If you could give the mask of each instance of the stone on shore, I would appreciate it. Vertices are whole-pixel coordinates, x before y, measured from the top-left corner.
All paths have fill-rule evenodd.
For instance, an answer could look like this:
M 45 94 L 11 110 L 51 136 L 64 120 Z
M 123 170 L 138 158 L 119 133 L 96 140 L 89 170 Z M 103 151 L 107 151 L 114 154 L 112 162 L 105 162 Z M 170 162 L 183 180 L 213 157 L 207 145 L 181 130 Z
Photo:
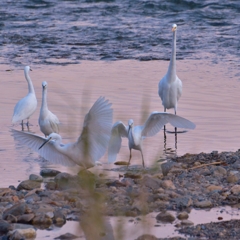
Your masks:
M 156 216 L 156 218 L 157 220 L 163 222 L 168 223 L 172 223 L 175 219 L 175 218 L 171 213 L 167 212 L 162 212 L 160 213 Z
M 17 190 L 19 191 L 23 189 L 26 190 L 32 190 L 36 188 L 40 188 L 41 186 L 41 182 L 38 181 L 26 180 L 24 181 L 23 181 L 18 185 Z

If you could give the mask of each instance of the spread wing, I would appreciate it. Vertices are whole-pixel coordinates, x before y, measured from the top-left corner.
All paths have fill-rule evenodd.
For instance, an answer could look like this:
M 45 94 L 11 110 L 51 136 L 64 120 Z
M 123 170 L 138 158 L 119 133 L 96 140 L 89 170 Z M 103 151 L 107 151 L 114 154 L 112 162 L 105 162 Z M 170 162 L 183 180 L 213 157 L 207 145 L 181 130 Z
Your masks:
M 82 132 L 77 142 L 78 146 L 81 150 L 80 151 L 84 153 L 84 156 L 91 158 L 93 162 L 99 161 L 99 160 L 104 154 L 107 148 L 110 137 L 112 124 L 113 111 L 111 108 L 111 103 L 103 97 L 100 97 L 93 105 L 85 117 L 83 128 Z
M 38 153 L 41 156 L 47 160 L 55 164 L 61 164 L 65 166 L 72 166 L 76 165 L 72 160 L 65 155 L 61 153 L 55 148 L 53 139 L 52 141 L 51 139 L 48 144 L 45 144 L 43 148 L 39 149 L 39 148 L 46 140 L 46 138 L 33 134 L 28 132 L 18 131 L 14 129 L 11 129 L 12 135 L 19 143 L 27 146 Z
M 142 136 L 144 137 L 148 137 L 153 136 L 159 132 L 163 127 L 165 124 L 169 123 L 173 126 L 179 128 L 194 129 L 196 125 L 192 122 L 182 117 L 178 116 L 174 114 L 163 112 L 152 112 L 145 123 L 142 127 Z
M 111 136 L 108 147 L 108 162 L 110 163 L 115 162 L 117 155 L 119 152 L 121 147 L 122 137 L 128 137 L 127 130 L 127 128 L 120 120 L 113 125 L 111 132 Z
M 60 122 L 56 115 L 54 114 L 50 111 L 49 112 L 49 116 L 50 114 L 49 121 L 50 125 L 53 131 L 53 132 L 58 133 L 59 133 L 59 126 Z

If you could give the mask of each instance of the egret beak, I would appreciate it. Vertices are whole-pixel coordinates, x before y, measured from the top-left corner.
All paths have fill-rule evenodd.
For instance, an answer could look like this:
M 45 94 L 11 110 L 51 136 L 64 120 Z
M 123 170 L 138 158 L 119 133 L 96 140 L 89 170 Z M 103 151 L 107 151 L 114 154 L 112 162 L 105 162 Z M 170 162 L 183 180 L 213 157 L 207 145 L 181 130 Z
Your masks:
M 45 141 L 39 148 L 38 150 L 39 150 L 53 138 L 51 137 Z

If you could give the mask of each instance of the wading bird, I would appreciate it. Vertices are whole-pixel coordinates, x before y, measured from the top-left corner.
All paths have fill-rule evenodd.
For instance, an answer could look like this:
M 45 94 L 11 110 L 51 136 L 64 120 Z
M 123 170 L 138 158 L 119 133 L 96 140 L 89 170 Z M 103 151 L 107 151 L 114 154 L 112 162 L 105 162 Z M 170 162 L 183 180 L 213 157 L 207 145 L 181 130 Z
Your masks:
M 103 156 L 107 148 L 111 133 L 112 122 L 112 118 L 113 112 L 111 107 L 111 103 L 103 97 L 100 97 L 93 105 L 89 111 L 86 115 L 84 120 L 82 132 L 78 139 L 75 143 L 71 143 L 63 144 L 62 139 L 60 135 L 56 133 L 52 133 L 46 138 L 41 137 L 37 135 L 31 133 L 18 131 L 13 129 L 12 130 L 13 137 L 21 143 L 26 145 L 32 149 L 37 152 L 44 158 L 49 161 L 53 163 L 58 163 L 67 166 L 72 166 L 77 165 L 81 166 L 86 169 L 94 166 L 97 161 Z
M 18 101 L 18 102 L 15 106 L 13 115 L 12 119 L 12 123 L 15 123 L 19 121 L 22 121 L 22 129 L 23 127 L 23 120 L 27 119 L 27 127 L 29 127 L 29 120 L 30 116 L 34 113 L 37 107 L 37 101 L 34 89 L 33 84 L 29 75 L 29 71 L 31 71 L 31 68 L 28 66 L 27 65 L 24 69 L 24 71 L 25 77 L 28 83 L 28 93 L 25 97 Z
M 109 142 L 108 151 L 108 162 L 110 163 L 115 161 L 118 153 L 119 153 L 121 147 L 122 137 L 128 138 L 128 142 L 130 153 L 128 164 L 129 166 L 132 155 L 131 150 L 133 149 L 141 151 L 142 160 L 142 164 L 144 168 L 145 166 L 144 159 L 143 155 L 142 146 L 143 139 L 146 137 L 150 137 L 156 135 L 162 128 L 165 124 L 169 123 L 175 127 L 182 128 L 191 129 L 195 129 L 195 124 L 187 119 L 181 117 L 170 113 L 160 112 L 152 112 L 146 121 L 143 126 L 134 126 L 134 122 L 131 118 L 128 122 L 128 126 L 125 126 L 120 120 L 113 125 L 111 133 L 111 138 Z
M 42 83 L 42 103 L 40 111 L 40 113 L 38 121 L 40 128 L 40 129 L 45 136 L 46 137 L 52 133 L 59 133 L 59 120 L 56 115 L 55 115 L 50 111 L 49 111 L 47 103 L 47 82 L 45 81 L 43 82 Z
M 167 108 L 168 109 L 174 108 L 174 111 L 176 115 L 178 101 L 181 96 L 182 92 L 182 82 L 178 77 L 176 74 L 176 35 L 177 25 L 173 23 L 172 30 L 173 34 L 172 45 L 172 52 L 170 61 L 167 73 L 166 74 L 161 80 L 159 83 L 158 88 L 158 93 L 162 101 L 162 105 L 164 106 L 164 111 L 165 113 Z

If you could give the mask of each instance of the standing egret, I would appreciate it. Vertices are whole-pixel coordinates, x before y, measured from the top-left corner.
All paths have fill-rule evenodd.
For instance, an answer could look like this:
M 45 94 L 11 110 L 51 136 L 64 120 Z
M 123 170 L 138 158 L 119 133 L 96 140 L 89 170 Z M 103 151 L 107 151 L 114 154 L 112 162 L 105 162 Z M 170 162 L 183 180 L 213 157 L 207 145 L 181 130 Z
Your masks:
M 37 107 L 37 101 L 34 89 L 33 84 L 29 75 L 29 71 L 32 71 L 30 67 L 28 66 L 27 65 L 24 69 L 24 71 L 25 77 L 28 83 L 28 93 L 25 97 L 18 101 L 19 102 L 15 105 L 14 112 L 12 119 L 12 123 L 15 123 L 19 121 L 22 121 L 22 129 L 23 127 L 23 120 L 27 119 L 27 125 L 29 128 L 29 120 L 30 116 L 34 113 Z
M 128 142 L 130 153 L 128 164 L 129 166 L 132 155 L 131 152 L 132 149 L 139 150 L 142 156 L 142 164 L 144 168 L 144 159 L 142 149 L 142 142 L 145 137 L 150 137 L 156 135 L 162 128 L 165 124 L 169 123 L 175 127 L 191 129 L 195 129 L 195 124 L 192 122 L 186 119 L 176 115 L 164 112 L 158 112 L 154 111 L 156 112 L 152 112 L 146 121 L 143 126 L 134 126 L 134 122 L 131 118 L 128 122 L 128 126 L 125 126 L 120 120 L 113 125 L 110 139 L 108 149 L 108 162 L 114 162 L 120 150 L 122 140 L 122 136 L 128 138 Z
M 45 81 L 43 82 L 42 83 L 42 104 L 41 106 L 40 113 L 38 121 L 39 123 L 40 129 L 45 136 L 46 137 L 52 133 L 59 133 L 59 128 L 58 126 L 60 122 L 56 115 L 55 115 L 50 111 L 48 110 L 47 101 L 47 82 Z
M 170 62 L 167 73 L 166 74 L 161 80 L 159 83 L 158 88 L 158 93 L 162 101 L 162 105 L 164 106 L 164 111 L 165 113 L 167 108 L 168 109 L 174 108 L 174 110 L 176 115 L 177 109 L 177 105 L 178 101 L 181 96 L 182 92 L 182 82 L 178 77 L 176 74 L 176 35 L 177 25 L 173 23 L 172 28 L 173 35 L 172 46 L 172 52 Z
M 82 132 L 77 141 L 73 143 L 62 144 L 62 139 L 60 135 L 56 133 L 52 133 L 46 138 L 41 137 L 37 135 L 27 132 L 23 132 L 12 129 L 13 137 L 21 143 L 25 144 L 32 149 L 37 152 L 44 158 L 49 161 L 53 163 L 58 163 L 63 165 L 68 166 L 80 165 L 86 169 L 94 166 L 97 161 L 103 156 L 107 148 L 111 133 L 112 122 L 112 118 L 113 112 L 111 108 L 111 103 L 103 97 L 100 97 L 93 105 L 89 111 L 86 115 L 84 120 Z

